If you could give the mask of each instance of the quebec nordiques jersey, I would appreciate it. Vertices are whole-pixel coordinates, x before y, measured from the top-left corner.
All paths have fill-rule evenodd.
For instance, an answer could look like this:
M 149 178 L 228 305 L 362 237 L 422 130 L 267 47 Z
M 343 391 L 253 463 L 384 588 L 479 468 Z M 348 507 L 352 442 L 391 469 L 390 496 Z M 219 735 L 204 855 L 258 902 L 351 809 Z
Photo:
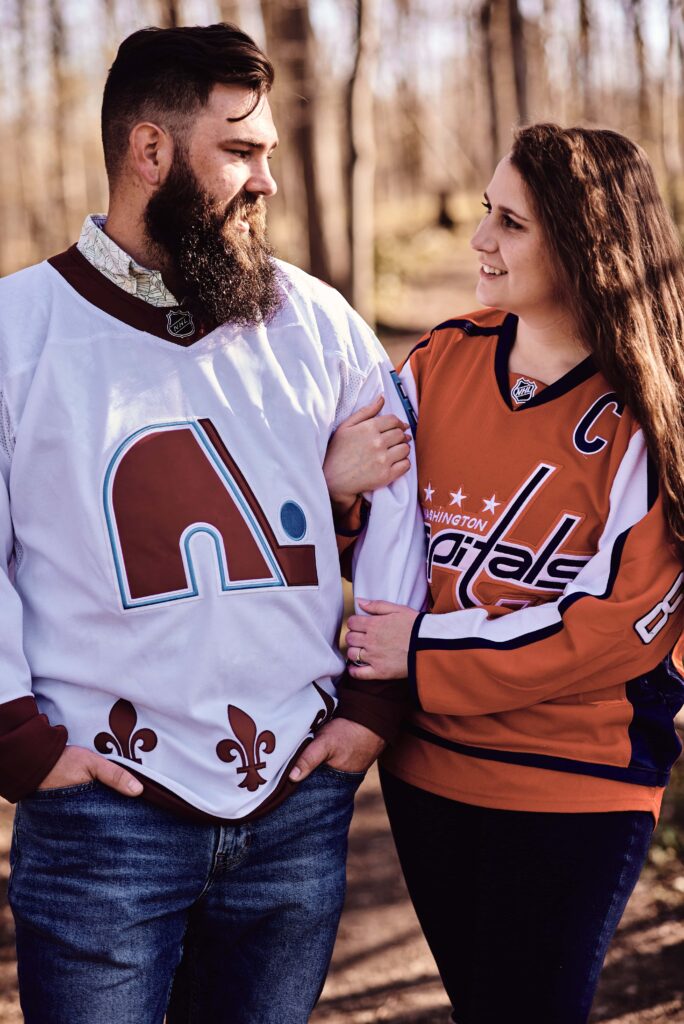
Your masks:
M 495 310 L 485 310 L 438 326 L 415 347 L 400 374 L 407 395 L 419 410 L 416 443 L 420 496 L 427 537 L 431 609 L 416 620 L 408 664 L 416 708 L 398 742 L 385 756 L 386 767 L 406 781 L 449 798 L 490 807 L 536 811 L 658 810 L 668 772 L 680 749 L 672 721 L 683 700 L 682 682 L 665 659 L 680 635 L 684 610 L 682 569 L 666 529 L 656 481 L 638 424 L 588 358 L 551 386 L 507 370 L 518 319 Z
M 385 389 L 387 405 L 402 411 L 383 351 L 369 329 L 334 290 L 289 265 L 279 263 L 283 306 L 269 325 L 246 330 L 226 324 L 205 334 L 187 311 L 153 307 L 107 281 L 74 247 L 65 254 L 0 281 L 0 378 L 1 384 L 0 527 L 6 560 L 0 583 L 0 765 L 5 791 L 12 799 L 30 792 L 41 756 L 63 747 L 65 725 L 70 743 L 90 748 L 129 768 L 146 781 L 151 798 L 228 820 L 261 813 L 287 789 L 287 772 L 300 749 L 335 710 L 337 678 L 345 665 L 337 646 L 342 607 L 338 554 L 322 463 L 330 435 L 340 422 Z M 420 604 L 424 591 L 424 551 L 413 477 L 376 493 L 356 568 L 364 592 Z

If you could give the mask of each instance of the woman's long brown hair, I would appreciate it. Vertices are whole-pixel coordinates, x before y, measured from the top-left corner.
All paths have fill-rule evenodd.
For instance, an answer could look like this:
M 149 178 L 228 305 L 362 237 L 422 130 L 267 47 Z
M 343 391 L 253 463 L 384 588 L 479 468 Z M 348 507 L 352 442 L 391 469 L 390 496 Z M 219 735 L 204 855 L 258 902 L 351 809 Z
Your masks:
M 573 313 L 578 331 L 610 385 L 638 418 L 658 474 L 667 519 L 680 552 L 684 555 L 684 256 L 680 239 L 660 195 L 651 166 L 643 149 L 617 132 L 541 123 L 517 131 L 510 159 L 526 183 L 554 257 L 556 276 L 563 301 Z

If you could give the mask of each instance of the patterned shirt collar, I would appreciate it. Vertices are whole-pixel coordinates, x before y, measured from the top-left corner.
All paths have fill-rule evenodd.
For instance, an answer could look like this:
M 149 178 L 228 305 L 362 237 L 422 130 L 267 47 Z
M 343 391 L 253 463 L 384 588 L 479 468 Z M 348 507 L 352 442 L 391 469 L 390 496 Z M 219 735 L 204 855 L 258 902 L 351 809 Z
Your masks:
M 103 230 L 107 218 L 100 214 L 86 216 L 77 247 L 83 256 L 99 271 L 107 278 L 125 291 L 157 307 L 178 306 L 178 302 L 174 295 L 166 288 L 161 273 L 156 270 L 149 270 L 138 263 L 114 242 Z

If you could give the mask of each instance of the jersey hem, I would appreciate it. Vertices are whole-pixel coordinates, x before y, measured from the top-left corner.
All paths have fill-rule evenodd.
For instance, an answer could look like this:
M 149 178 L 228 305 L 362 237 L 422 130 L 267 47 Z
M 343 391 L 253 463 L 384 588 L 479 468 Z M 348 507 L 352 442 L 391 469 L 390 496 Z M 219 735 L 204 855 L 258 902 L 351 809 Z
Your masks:
M 556 756 L 527 752 L 494 749 L 459 743 L 410 723 L 405 730 L 418 739 L 461 755 L 468 757 L 538 769 L 546 769 L 571 774 L 587 776 L 651 788 L 665 787 L 669 781 L 670 773 L 669 769 L 651 769 L 638 766 L 622 766 L 605 763 L 594 763 Z
M 560 800 L 556 797 L 552 800 L 541 798 L 537 800 L 525 798 L 516 800 L 516 797 L 493 796 L 489 793 L 465 792 L 456 786 L 450 786 L 404 768 L 398 768 L 393 764 L 389 766 L 381 759 L 383 768 L 398 779 L 439 796 L 471 805 L 503 810 L 546 813 L 603 813 L 619 811 L 645 811 L 652 814 L 657 824 L 664 787 L 653 787 L 645 792 L 642 800 L 629 797 L 620 798 L 608 797 L 598 797 L 593 800 Z

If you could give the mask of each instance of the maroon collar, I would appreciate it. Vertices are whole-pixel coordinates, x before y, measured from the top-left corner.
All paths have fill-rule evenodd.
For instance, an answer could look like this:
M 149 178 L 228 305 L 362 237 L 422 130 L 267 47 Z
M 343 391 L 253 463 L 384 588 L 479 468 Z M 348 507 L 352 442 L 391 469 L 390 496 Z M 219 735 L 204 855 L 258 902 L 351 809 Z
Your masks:
M 183 347 L 188 347 L 210 332 L 214 327 L 198 316 L 196 312 L 178 307 L 156 307 L 135 296 L 129 294 L 107 278 L 85 258 L 76 245 L 72 245 L 69 249 L 49 259 L 49 264 L 82 296 L 89 302 L 120 321 L 138 330 L 143 331 Z

